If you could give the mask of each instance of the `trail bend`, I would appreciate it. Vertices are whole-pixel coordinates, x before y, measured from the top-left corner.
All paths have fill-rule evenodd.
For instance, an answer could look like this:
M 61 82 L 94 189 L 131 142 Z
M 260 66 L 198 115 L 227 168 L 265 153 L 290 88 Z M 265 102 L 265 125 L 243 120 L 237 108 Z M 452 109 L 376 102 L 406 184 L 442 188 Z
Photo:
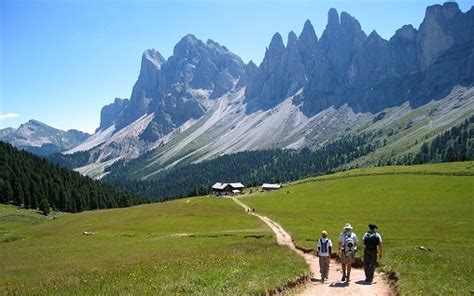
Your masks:
M 238 198 L 232 197 L 231 199 L 243 208 L 248 213 L 257 217 L 267 225 L 275 233 L 278 245 L 286 246 L 295 252 L 304 259 L 309 266 L 310 270 L 313 275 L 311 281 L 306 284 L 300 294 L 305 296 L 314 295 L 394 295 L 393 291 L 383 279 L 380 273 L 375 273 L 372 285 L 365 282 L 365 275 L 363 269 L 357 269 L 353 268 L 351 272 L 351 283 L 346 283 L 341 281 L 342 274 L 340 265 L 335 260 L 331 260 L 330 267 L 329 278 L 324 283 L 320 281 L 319 265 L 318 258 L 314 255 L 303 252 L 295 247 L 292 238 L 286 230 L 279 224 L 267 217 L 254 212 Z

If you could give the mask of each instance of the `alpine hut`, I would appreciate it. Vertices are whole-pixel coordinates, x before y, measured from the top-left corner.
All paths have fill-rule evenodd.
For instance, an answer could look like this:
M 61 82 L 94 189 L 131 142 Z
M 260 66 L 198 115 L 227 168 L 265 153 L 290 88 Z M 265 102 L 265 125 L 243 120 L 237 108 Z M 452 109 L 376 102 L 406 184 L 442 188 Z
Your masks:
M 212 187 L 213 195 L 217 196 L 228 195 L 232 195 L 241 194 L 243 190 L 246 187 L 241 183 L 240 182 L 228 183 L 216 182 Z
M 276 184 L 278 183 L 273 184 L 269 183 L 263 183 L 261 189 L 261 191 L 268 191 L 280 189 L 283 186 L 280 184 Z

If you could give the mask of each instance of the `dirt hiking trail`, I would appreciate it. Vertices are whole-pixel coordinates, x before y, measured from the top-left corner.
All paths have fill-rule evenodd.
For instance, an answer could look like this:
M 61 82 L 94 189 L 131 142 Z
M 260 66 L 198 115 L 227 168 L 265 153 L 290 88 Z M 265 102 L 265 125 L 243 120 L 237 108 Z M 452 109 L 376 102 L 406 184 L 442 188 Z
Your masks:
M 375 273 L 374 280 L 371 284 L 365 282 L 365 275 L 363 269 L 358 269 L 352 268 L 351 275 L 351 281 L 347 283 L 341 281 L 342 274 L 341 267 L 335 260 L 331 260 L 330 266 L 329 279 L 324 282 L 320 282 L 319 263 L 318 258 L 314 255 L 302 252 L 294 246 L 291 236 L 277 223 L 265 216 L 260 215 L 254 212 L 247 206 L 237 198 L 231 197 L 235 202 L 245 209 L 248 213 L 256 216 L 269 226 L 275 234 L 279 245 L 283 245 L 288 247 L 302 257 L 303 257 L 310 268 L 312 275 L 311 281 L 306 284 L 300 294 L 301 295 L 390 295 L 394 295 L 393 291 L 383 279 L 381 273 Z

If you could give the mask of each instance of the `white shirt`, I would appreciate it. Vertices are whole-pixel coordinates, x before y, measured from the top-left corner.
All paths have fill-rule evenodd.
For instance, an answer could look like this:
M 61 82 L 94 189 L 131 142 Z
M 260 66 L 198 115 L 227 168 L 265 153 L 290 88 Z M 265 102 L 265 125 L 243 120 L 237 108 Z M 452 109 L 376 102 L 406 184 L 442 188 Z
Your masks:
M 350 237 L 354 241 L 355 245 L 355 249 L 356 248 L 358 243 L 358 239 L 357 235 L 353 232 L 352 231 L 350 235 L 348 235 L 345 231 L 341 232 L 341 233 L 339 237 L 339 243 L 340 241 L 342 248 L 343 246 L 344 248 L 346 239 Z
M 332 241 L 328 238 L 319 238 L 317 242 L 317 246 L 319 249 L 318 254 L 323 257 L 325 256 L 329 256 L 329 248 L 332 247 Z

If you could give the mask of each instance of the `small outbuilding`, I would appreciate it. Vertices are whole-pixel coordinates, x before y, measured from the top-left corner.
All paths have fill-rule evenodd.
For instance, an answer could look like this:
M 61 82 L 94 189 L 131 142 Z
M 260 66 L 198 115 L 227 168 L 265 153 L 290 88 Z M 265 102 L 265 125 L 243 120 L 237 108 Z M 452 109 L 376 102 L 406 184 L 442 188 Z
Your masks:
M 279 189 L 283 186 L 282 185 L 277 183 L 272 184 L 270 183 L 265 183 L 263 184 L 262 185 L 261 190 L 264 191 L 278 190 Z
M 230 183 L 216 182 L 212 187 L 213 195 L 217 196 L 228 195 L 234 195 L 241 194 L 243 190 L 245 187 L 242 183 L 238 182 Z

